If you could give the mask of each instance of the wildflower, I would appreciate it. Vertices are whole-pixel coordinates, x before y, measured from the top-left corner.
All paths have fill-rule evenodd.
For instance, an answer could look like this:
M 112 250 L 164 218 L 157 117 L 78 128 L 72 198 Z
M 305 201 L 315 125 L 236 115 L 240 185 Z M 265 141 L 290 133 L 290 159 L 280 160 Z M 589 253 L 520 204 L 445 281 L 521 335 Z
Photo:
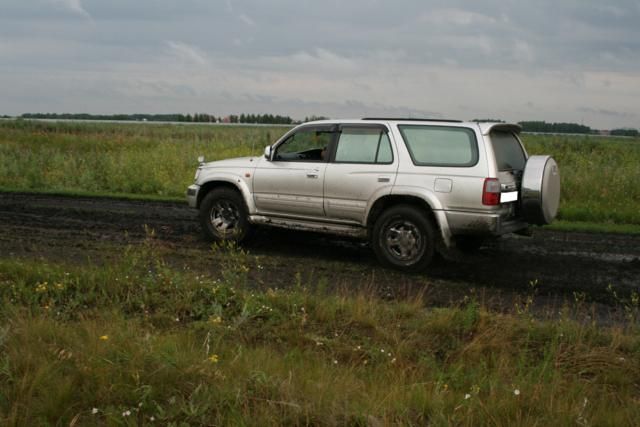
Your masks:
M 333 364 L 337 365 L 338 363 L 338 361 L 334 359 L 333 362 Z
M 107 335 L 103 335 L 99 337 L 100 340 L 105 341 L 109 339 L 109 336 Z
M 92 408 L 91 413 L 94 415 L 98 413 L 99 412 L 98 408 L 94 408 L 96 407 Z
M 391 361 L 392 364 L 395 364 L 396 362 L 396 358 L 393 358 Z
M 520 391 L 519 389 L 515 389 L 514 391 L 514 395 L 518 396 L 520 395 Z
M 209 319 L 210 322 L 214 324 L 219 324 L 223 321 L 222 320 L 220 316 L 215 317 L 211 316 Z
M 122 414 L 123 417 L 127 417 L 131 415 L 131 411 L 129 410 L 125 411 Z
M 212 363 L 218 363 L 219 359 L 218 355 L 217 354 L 213 354 L 207 359 Z
M 467 400 L 471 398 L 471 394 L 467 393 L 466 395 L 465 393 L 464 399 Z
M 155 420 L 155 417 L 153 416 L 152 416 L 148 419 L 152 422 L 156 421 Z
M 64 289 L 64 285 L 62 283 L 58 283 L 55 285 L 58 290 L 62 290 Z

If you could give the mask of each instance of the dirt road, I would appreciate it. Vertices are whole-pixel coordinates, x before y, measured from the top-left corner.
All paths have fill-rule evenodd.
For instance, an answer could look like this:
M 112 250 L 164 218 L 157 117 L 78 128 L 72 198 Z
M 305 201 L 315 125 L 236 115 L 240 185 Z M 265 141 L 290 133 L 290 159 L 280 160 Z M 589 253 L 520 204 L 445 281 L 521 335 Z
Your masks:
M 390 294 L 402 289 L 426 287 L 434 301 L 454 301 L 473 287 L 487 300 L 510 300 L 511 296 L 532 291 L 530 283 L 536 283 L 536 294 L 548 300 L 557 301 L 584 297 L 588 300 L 611 304 L 607 286 L 612 285 L 621 296 L 640 290 L 640 235 L 596 234 L 537 230 L 532 237 L 505 237 L 481 249 L 478 253 L 455 261 L 441 260 L 426 274 L 408 275 L 379 268 L 370 249 L 363 243 L 313 234 L 289 232 L 275 229 L 261 229 L 245 248 L 257 259 L 252 276 L 258 285 L 284 287 L 291 283 L 296 274 L 302 274 L 306 280 L 312 274 L 338 286 L 374 286 Z M 0 193 L 0 257 L 23 257 L 66 262 L 84 262 L 89 258 L 95 261 L 118 256 L 126 245 L 138 243 L 146 237 L 145 227 L 155 230 L 155 239 L 163 243 L 171 257 L 178 262 L 216 271 L 215 259 L 210 256 L 210 246 L 201 239 L 195 211 L 180 203 Z

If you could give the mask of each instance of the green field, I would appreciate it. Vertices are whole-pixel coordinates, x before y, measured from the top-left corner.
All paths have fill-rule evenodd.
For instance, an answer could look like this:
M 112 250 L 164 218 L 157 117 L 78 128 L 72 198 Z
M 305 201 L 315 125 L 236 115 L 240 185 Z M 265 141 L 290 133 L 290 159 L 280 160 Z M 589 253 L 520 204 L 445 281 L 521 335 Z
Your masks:
M 21 121 L 2 121 L 0 125 L 0 189 L 11 190 L 117 195 L 131 195 L 137 197 L 183 198 L 185 189 L 192 182 L 197 157 L 202 154 L 209 160 L 213 160 L 246 155 L 259 155 L 265 146 L 273 142 L 286 131 L 285 127 L 239 127 L 196 125 L 191 126 L 138 124 L 51 123 Z M 562 196 L 559 219 L 571 222 L 584 222 L 617 225 L 623 224 L 640 225 L 640 139 L 603 138 L 597 137 L 524 135 L 523 139 L 530 154 L 552 154 L 559 163 L 562 180 Z
M 635 426 L 640 418 L 640 297 L 636 291 L 620 297 L 611 289 L 610 299 L 620 317 L 609 327 L 597 326 L 583 294 L 556 304 L 545 313 L 536 311 L 535 281 L 517 298 L 508 313 L 497 313 L 482 306 L 472 288 L 462 300 L 443 308 L 429 308 L 424 294 L 387 302 L 372 292 L 335 289 L 320 272 L 303 281 L 301 274 L 275 278 L 273 283 L 253 282 L 250 273 L 263 267 L 259 258 L 232 246 L 212 248 L 213 273 L 203 273 L 168 260 L 176 247 L 153 238 L 152 230 L 145 241 L 99 259 L 56 264 L 35 257 L 22 259 L 0 252 L 0 425 L 219 426 L 335 425 L 362 426 L 412 425 L 511 426 L 570 425 Z M 0 188 L 7 190 L 183 199 L 183 191 L 192 180 L 198 154 L 210 160 L 261 153 L 264 146 L 276 140 L 287 128 L 78 123 L 72 124 L 0 121 Z M 638 225 L 640 140 L 524 136 L 529 152 L 553 154 L 559 162 L 563 179 L 562 224 L 568 228 L 587 220 L 596 228 L 610 223 L 624 231 Z
M 503 426 L 568 425 L 633 426 L 640 417 L 640 342 L 637 295 L 621 304 L 626 309 L 626 326 L 607 328 L 571 320 L 581 308 L 579 298 L 542 320 L 529 311 L 536 297 L 524 295 L 511 314 L 488 313 L 472 294 L 452 308 L 425 309 L 422 296 L 389 302 L 366 292 L 322 291 L 328 285 L 321 276 L 311 283 L 302 283 L 299 278 L 283 279 L 281 283 L 247 288 L 248 272 L 256 267 L 247 255 L 234 247 L 223 248 L 217 278 L 167 265 L 153 239 L 141 246 L 128 249 L 121 259 L 106 265 L 50 265 L 41 261 L 0 260 L 0 425 L 252 425 L 344 425 L 355 426 L 428 425 Z

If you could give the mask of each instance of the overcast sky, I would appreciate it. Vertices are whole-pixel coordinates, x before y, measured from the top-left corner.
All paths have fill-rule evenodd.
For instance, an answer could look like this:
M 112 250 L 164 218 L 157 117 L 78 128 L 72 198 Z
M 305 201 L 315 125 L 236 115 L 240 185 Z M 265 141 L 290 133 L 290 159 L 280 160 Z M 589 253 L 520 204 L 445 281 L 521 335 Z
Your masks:
M 640 127 L 640 0 L 541 0 L 535 1 L 497 0 L 314 0 L 0 0 L 0 115 L 30 112 L 123 113 L 185 113 L 204 112 L 217 115 L 248 113 L 274 113 L 299 118 L 314 114 L 336 118 L 381 115 L 464 119 L 495 118 L 511 121 L 534 120 L 581 122 L 595 128 Z

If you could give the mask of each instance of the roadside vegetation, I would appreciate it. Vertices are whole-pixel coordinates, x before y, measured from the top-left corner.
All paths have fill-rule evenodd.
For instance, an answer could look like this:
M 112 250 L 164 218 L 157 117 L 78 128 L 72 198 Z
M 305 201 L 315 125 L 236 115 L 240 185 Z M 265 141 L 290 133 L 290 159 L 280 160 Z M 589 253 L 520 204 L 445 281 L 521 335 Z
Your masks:
M 265 146 L 272 143 L 286 131 L 287 127 L 236 127 L 201 125 L 184 126 L 176 125 L 78 123 L 45 123 L 18 120 L 0 122 L 0 188 L 5 190 L 68 193 L 98 195 L 120 195 L 174 199 L 183 199 L 186 186 L 192 181 L 198 155 L 204 155 L 207 160 L 261 154 Z M 640 226 L 640 167 L 640 139 L 624 139 L 586 136 L 542 135 L 525 135 L 523 139 L 529 153 L 552 154 L 559 162 L 562 180 L 562 196 L 559 219 L 571 223 L 588 222 L 614 226 L 623 224 Z
M 154 239 L 150 236 L 143 245 L 129 248 L 120 259 L 106 265 L 52 265 L 37 261 L 1 259 L 0 273 L 0 423 L 4 425 L 354 425 L 634 425 L 640 417 L 640 342 L 637 294 L 624 302 L 626 322 L 607 328 L 573 320 L 580 301 L 565 305 L 551 320 L 535 318 L 530 311 L 535 296 L 523 297 L 509 313 L 492 313 L 480 305 L 472 294 L 451 308 L 426 309 L 422 295 L 388 302 L 366 292 L 326 291 L 326 281 L 320 276 L 312 283 L 303 283 L 298 275 L 273 286 L 250 283 L 249 274 L 260 262 L 234 246 L 214 247 L 222 256 L 216 277 L 203 276 L 185 267 L 177 269 L 164 261 Z

